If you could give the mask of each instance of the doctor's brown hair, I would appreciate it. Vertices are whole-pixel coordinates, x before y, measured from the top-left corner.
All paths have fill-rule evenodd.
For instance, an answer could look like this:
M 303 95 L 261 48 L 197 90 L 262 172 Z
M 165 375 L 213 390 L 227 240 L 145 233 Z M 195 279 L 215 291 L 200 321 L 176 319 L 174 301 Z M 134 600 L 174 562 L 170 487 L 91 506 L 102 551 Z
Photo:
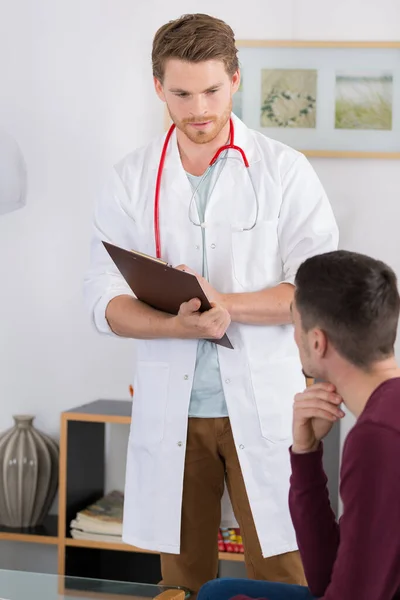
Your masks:
M 209 60 L 219 60 L 224 63 L 227 74 L 232 77 L 239 67 L 234 33 L 230 26 L 221 20 L 205 14 L 187 14 L 162 26 L 156 33 L 153 41 L 152 58 L 153 74 L 162 84 L 163 80 L 166 61 L 172 58 L 197 63 Z
M 306 332 L 315 327 L 322 329 L 339 354 L 354 365 L 367 371 L 372 364 L 393 355 L 399 317 L 400 301 L 396 276 L 392 269 L 383 262 L 361 254 L 340 250 L 308 258 L 299 268 L 295 280 L 295 298 L 296 306 L 301 318 L 302 329 Z

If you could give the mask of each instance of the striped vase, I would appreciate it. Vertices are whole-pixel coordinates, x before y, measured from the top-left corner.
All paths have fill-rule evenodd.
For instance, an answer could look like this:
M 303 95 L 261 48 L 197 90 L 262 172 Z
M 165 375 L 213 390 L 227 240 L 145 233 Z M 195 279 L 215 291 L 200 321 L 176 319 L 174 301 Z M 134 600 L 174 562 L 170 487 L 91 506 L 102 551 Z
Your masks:
M 58 473 L 59 451 L 57 444 L 51 439 L 33 426 L 34 416 L 24 415 L 17 415 L 13 417 L 15 423 L 14 427 L 0 435 L 0 525 L 12 528 L 20 528 L 33 527 L 41 524 L 49 510 L 55 495 L 58 483 Z

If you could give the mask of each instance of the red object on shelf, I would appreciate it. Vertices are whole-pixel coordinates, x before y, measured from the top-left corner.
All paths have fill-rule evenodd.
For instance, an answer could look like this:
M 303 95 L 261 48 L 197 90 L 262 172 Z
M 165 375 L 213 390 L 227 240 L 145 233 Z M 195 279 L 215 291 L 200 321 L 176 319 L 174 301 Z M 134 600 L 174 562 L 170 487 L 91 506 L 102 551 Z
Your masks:
M 223 551 L 229 553 L 236 553 L 243 554 L 244 550 L 243 546 L 242 539 L 239 528 L 223 528 L 219 530 L 218 539 L 218 543 L 219 551 Z M 224 550 L 222 550 L 222 543 L 224 546 Z
M 225 544 L 222 535 L 221 530 L 219 530 L 218 535 L 218 548 L 219 552 L 225 552 Z

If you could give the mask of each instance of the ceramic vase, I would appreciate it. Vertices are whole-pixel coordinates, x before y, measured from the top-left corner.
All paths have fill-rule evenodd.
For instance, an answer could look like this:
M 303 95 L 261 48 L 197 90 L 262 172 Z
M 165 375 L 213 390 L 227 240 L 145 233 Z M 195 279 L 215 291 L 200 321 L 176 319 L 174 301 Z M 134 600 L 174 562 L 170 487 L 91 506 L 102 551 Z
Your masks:
M 34 416 L 26 415 L 13 415 L 15 426 L 0 435 L 0 525 L 12 528 L 26 528 L 38 526 L 42 523 L 49 510 L 52 503 L 57 489 L 58 481 L 59 450 L 57 444 L 49 437 L 35 428 L 33 424 Z

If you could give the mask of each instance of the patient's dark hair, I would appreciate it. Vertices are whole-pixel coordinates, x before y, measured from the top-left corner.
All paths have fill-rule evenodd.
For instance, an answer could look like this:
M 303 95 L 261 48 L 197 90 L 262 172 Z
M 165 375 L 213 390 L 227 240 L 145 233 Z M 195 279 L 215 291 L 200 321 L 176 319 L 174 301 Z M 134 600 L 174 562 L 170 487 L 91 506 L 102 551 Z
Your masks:
M 400 302 L 396 276 L 392 269 L 383 262 L 358 253 L 340 250 L 315 256 L 306 260 L 299 268 L 296 277 L 295 303 L 301 317 L 303 330 L 306 332 L 315 327 L 322 329 L 338 352 L 351 363 L 366 370 L 374 363 L 393 355 L 398 323 Z

